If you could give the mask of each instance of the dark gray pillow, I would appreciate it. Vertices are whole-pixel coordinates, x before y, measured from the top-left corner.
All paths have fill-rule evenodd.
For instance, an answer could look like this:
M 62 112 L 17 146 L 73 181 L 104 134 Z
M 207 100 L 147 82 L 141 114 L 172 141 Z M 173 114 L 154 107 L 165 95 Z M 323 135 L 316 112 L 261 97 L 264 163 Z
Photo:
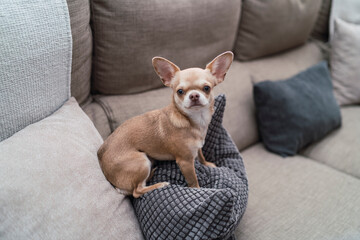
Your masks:
M 195 161 L 195 168 L 201 189 L 189 188 L 175 161 L 159 161 L 155 172 L 149 183 L 151 185 L 158 182 L 167 181 L 171 183 L 169 186 L 149 192 L 137 199 L 132 199 L 133 204 L 143 232 L 146 239 L 162 240 L 177 239 L 233 239 L 233 232 L 238 224 L 246 208 L 248 196 L 248 183 L 242 158 L 237 148 L 222 125 L 222 120 L 225 107 L 225 95 L 219 95 L 215 101 L 215 112 L 210 123 L 204 145 L 202 150 L 207 161 L 214 162 L 218 168 L 207 167 Z
M 258 83 L 254 85 L 254 98 L 259 131 L 262 140 L 266 148 L 285 157 L 294 155 L 301 149 L 307 145 L 322 138 L 328 133 L 341 125 L 341 118 L 339 106 L 334 97 L 332 84 L 330 78 L 327 62 L 323 61 L 316 65 L 286 80 L 278 81 L 266 81 Z

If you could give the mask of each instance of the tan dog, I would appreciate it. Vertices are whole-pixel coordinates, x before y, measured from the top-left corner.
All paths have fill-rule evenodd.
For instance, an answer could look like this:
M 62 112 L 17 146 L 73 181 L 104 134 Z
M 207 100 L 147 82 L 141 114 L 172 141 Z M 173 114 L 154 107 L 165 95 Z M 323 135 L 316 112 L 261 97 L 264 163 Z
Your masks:
M 149 191 L 168 185 L 167 181 L 148 186 L 145 185 L 151 174 L 151 162 L 147 156 L 160 160 L 175 160 L 190 187 L 199 187 L 194 165 L 195 159 L 197 155 L 200 162 L 208 167 L 216 167 L 215 164 L 206 161 L 201 150 L 213 112 L 214 98 L 212 91 L 215 86 L 223 81 L 227 71 L 232 63 L 233 57 L 232 52 L 225 52 L 217 57 L 207 65 L 205 69 L 195 68 L 186 69 L 181 71 L 175 64 L 161 57 L 153 57 L 152 62 L 155 70 L 161 79 L 164 85 L 173 88 L 172 101 L 170 105 L 162 109 L 151 111 L 127 120 L 108 137 L 98 151 L 98 156 L 101 168 L 107 180 L 120 190 L 137 198 Z

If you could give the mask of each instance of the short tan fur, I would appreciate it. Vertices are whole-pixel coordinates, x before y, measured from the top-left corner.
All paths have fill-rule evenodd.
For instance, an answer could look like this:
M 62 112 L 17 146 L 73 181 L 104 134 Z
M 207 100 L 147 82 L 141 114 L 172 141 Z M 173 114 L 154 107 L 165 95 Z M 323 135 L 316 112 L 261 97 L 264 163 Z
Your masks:
M 202 164 L 215 168 L 215 164 L 206 161 L 201 150 L 214 109 L 214 98 L 212 89 L 218 84 L 222 82 L 233 60 L 233 53 L 225 52 L 217 57 L 207 65 L 205 69 L 195 68 L 180 70 L 175 64 L 164 58 L 154 57 L 152 61 L 155 70 L 165 85 L 173 89 L 171 104 L 166 107 L 137 116 L 126 121 L 115 130 L 105 141 L 98 151 L 100 165 L 105 176 L 109 182 L 122 191 L 137 198 L 149 191 L 166 186 L 169 182 L 162 182 L 146 187 L 146 182 L 152 175 L 151 167 L 152 163 L 148 156 L 158 160 L 175 160 L 190 187 L 199 187 L 194 165 L 196 156 Z

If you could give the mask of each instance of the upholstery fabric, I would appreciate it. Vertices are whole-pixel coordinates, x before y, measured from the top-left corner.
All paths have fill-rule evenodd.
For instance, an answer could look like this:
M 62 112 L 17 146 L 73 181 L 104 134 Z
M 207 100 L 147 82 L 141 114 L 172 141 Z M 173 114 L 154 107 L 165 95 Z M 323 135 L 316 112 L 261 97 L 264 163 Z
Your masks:
M 224 82 L 218 85 L 214 90 L 217 94 L 226 93 L 227 99 L 227 106 L 224 117 L 224 126 L 230 134 L 238 147 L 241 150 L 255 143 L 259 140 L 255 114 L 255 108 L 253 98 L 253 82 L 259 82 L 268 79 L 284 79 L 292 76 L 318 62 L 323 58 L 321 51 L 314 43 L 309 43 L 305 45 L 277 55 L 260 59 L 254 61 L 244 62 L 235 61 L 232 65 L 227 74 Z
M 329 38 L 329 23 L 331 4 L 332 0 L 322 0 L 322 3 L 316 22 L 312 31 L 311 36 L 322 41 L 327 42 Z
M 329 26 L 330 36 L 330 40 L 332 40 L 334 33 L 335 25 L 335 21 L 338 17 L 339 18 L 347 22 L 353 23 L 360 24 L 360 1 L 356 0 L 332 0 L 331 12 L 330 15 Z
M 90 26 L 90 5 L 89 0 L 67 0 L 70 18 L 71 27 L 73 43 L 72 56 L 71 86 L 71 95 L 75 97 L 81 106 L 91 101 L 90 96 L 91 71 L 92 47 L 92 34 Z
M 95 100 L 95 101 L 83 107 L 83 111 L 87 114 L 90 119 L 94 124 L 94 125 L 99 132 L 103 139 L 104 141 L 111 133 L 111 131 L 108 117 L 107 117 L 106 113 L 100 104 Z M 97 97 L 93 98 L 96 99 L 96 98 Z
M 254 85 L 254 98 L 256 109 L 256 113 L 259 130 L 262 140 L 267 149 L 283 156 L 290 156 L 294 155 L 300 150 L 307 145 L 322 138 L 327 134 L 341 125 L 341 117 L 339 107 L 334 97 L 330 76 L 327 66 L 327 62 L 323 61 L 318 64 L 286 80 L 274 82 L 270 81 L 261 82 Z
M 247 209 L 235 233 L 237 239 L 255 240 L 296 239 L 316 240 L 321 239 L 346 239 L 352 240 L 359 239 L 360 233 L 360 194 L 359 190 L 360 186 L 359 180 L 350 176 L 307 158 L 299 156 L 290 157 L 285 160 L 279 156 L 266 151 L 262 144 L 257 144 L 242 152 L 249 182 L 249 200 Z
M 162 88 L 156 90 L 135 94 L 119 96 L 99 96 L 95 99 L 104 109 L 109 119 L 109 123 L 111 131 L 112 132 L 125 121 L 133 117 L 149 111 L 167 106 L 171 102 L 172 90 L 169 88 Z
M 321 4 L 321 0 L 312 1 L 292 0 L 276 0 L 270 1 L 256 0 L 250 1 L 243 1 L 241 17 L 237 38 L 234 49 L 235 57 L 240 60 L 244 61 L 253 59 L 272 54 L 298 46 L 305 43 L 311 32 L 315 23 Z
M 7 138 L 28 125 L 46 117 L 58 109 L 70 96 L 70 81 L 72 45 L 70 23 L 67 6 L 65 0 L 54 0 L 45 2 L 37 0 L 33 1 L 19 0 L 17 1 L 0 1 L 0 8 L 0 74 L 0 141 Z
M 137 199 L 133 199 L 133 204 L 146 239 L 152 239 L 157 240 L 166 239 L 229 239 L 241 218 L 247 205 L 248 191 L 246 174 L 242 159 L 236 147 L 222 125 L 222 119 L 225 106 L 225 95 L 220 95 L 215 100 L 215 112 L 211 120 L 203 148 L 203 152 L 207 161 L 213 162 L 219 167 L 213 168 L 204 166 L 196 161 L 195 168 L 201 189 L 189 188 L 175 161 L 159 161 L 153 177 L 149 180 L 149 184 L 166 181 L 170 182 L 169 186 L 149 192 Z
M 253 86 L 252 81 L 258 82 L 268 78 L 275 79 L 282 79 L 290 77 L 303 70 L 315 64 L 321 60 L 323 56 L 317 45 L 311 42 L 305 45 L 281 54 L 274 56 L 249 62 L 244 62 L 234 61 L 227 74 L 224 82 L 215 87 L 214 91 L 216 95 L 225 93 L 227 97 L 227 105 L 223 121 L 224 126 L 227 130 L 240 150 L 245 148 L 258 141 L 258 136 L 252 90 Z M 130 118 L 148 111 L 163 107 L 170 103 L 172 91 L 167 87 L 136 94 L 111 96 L 97 96 L 95 100 L 101 104 L 109 117 L 110 126 L 112 131 L 126 120 Z M 99 127 L 98 129 L 103 136 L 108 136 L 108 132 L 103 132 Z M 103 122 L 95 123 L 95 126 L 99 126 Z
M 163 86 L 152 66 L 152 58 L 156 56 L 162 56 L 177 64 L 180 68 L 197 67 L 203 67 L 216 56 L 224 51 L 231 50 L 233 46 L 240 14 L 241 0 L 231 0 L 220 3 L 216 0 L 187 0 L 175 1 L 171 0 L 159 1 L 155 0 L 139 1 L 124 0 L 114 1 L 91 0 L 91 13 L 94 42 L 93 70 L 92 75 L 93 91 L 103 94 L 121 94 L 136 93 L 156 88 Z
M 279 80 L 288 78 L 310 67 L 324 59 L 324 55 L 321 49 L 316 41 L 311 41 L 306 44 L 290 50 L 271 56 L 260 59 L 247 62 L 241 62 L 244 64 L 244 68 L 248 69 L 251 75 L 251 81 L 255 83 L 270 79 L 277 79 Z
M 223 124 L 224 126 L 231 136 L 234 142 L 240 150 L 258 141 L 258 135 L 254 112 L 254 104 L 252 98 L 252 84 L 250 74 L 247 67 L 238 61 L 234 61 L 228 72 L 227 72 L 225 80 L 214 88 L 214 94 L 226 94 L 227 102 L 223 120 Z
M 129 199 L 118 193 L 106 180 L 100 168 L 96 153 L 103 141 L 90 120 L 80 108 L 75 99 L 71 98 L 68 102 L 52 115 L 38 122 L 28 126 L 11 137 L 0 143 L 0 235 L 2 239 L 117 239 L 126 233 L 126 239 L 142 239 L 143 237 Z
M 301 151 L 301 154 L 305 156 L 327 165 L 358 178 L 360 178 L 360 126 L 359 122 L 360 116 L 360 106 L 349 106 L 341 108 L 342 122 L 342 127 L 331 133 L 323 139 L 313 144 Z
M 336 97 L 340 105 L 356 104 L 360 104 L 360 32 L 360 24 L 357 25 L 345 22 L 340 19 L 335 19 L 335 31 L 331 43 L 332 49 L 330 58 L 331 70 L 335 94 Z

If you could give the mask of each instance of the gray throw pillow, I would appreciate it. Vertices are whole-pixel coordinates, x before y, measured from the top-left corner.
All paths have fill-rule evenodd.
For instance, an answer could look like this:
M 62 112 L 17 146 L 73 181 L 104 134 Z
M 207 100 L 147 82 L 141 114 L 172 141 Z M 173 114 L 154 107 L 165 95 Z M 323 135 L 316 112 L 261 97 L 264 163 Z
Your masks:
M 290 156 L 294 155 L 301 149 L 307 145 L 322 138 L 328 133 L 341 125 L 341 117 L 339 107 L 334 97 L 332 85 L 326 61 L 322 61 L 316 65 L 286 80 L 278 81 L 266 81 L 258 83 L 254 85 L 254 98 L 259 131 L 262 141 L 267 149 L 283 156 Z
M 207 161 L 214 162 L 218 168 L 207 167 L 196 161 L 195 165 L 196 171 L 201 189 L 189 188 L 175 161 L 159 161 L 155 173 L 149 183 L 151 185 L 158 182 L 167 181 L 171 183 L 169 186 L 146 193 L 141 197 L 132 201 L 142 229 L 146 239 L 162 240 L 175 239 L 233 239 L 233 232 L 238 224 L 246 208 L 248 196 L 248 183 L 242 158 L 237 148 L 222 125 L 222 120 L 225 107 L 225 95 L 219 95 L 215 101 L 215 112 L 210 123 L 204 145 L 202 150 Z
M 335 19 L 335 31 L 331 43 L 332 48 L 330 61 L 331 67 L 331 72 L 334 88 L 336 98 L 340 105 L 360 104 L 360 24 L 356 24 L 348 23 L 340 19 Z

